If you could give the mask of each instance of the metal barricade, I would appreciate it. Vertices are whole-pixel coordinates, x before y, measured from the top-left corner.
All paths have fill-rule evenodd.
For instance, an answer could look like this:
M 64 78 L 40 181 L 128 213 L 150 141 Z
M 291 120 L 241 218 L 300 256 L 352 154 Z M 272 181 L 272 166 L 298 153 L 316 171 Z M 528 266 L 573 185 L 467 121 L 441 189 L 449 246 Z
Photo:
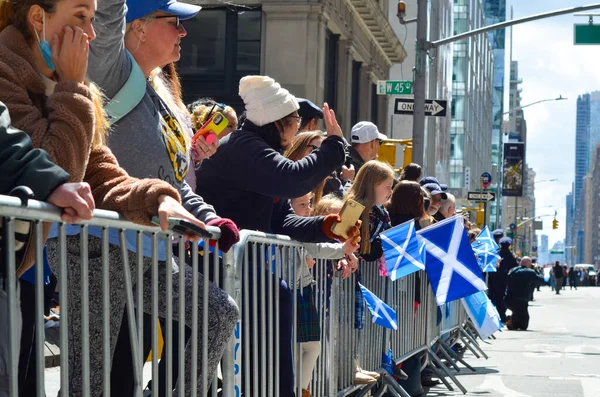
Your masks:
M 116 342 L 115 330 L 123 315 L 122 307 L 115 302 L 126 302 L 126 320 L 129 327 L 135 396 L 142 396 L 144 367 L 143 345 L 144 311 L 151 313 L 152 343 L 152 387 L 155 392 L 164 387 L 167 395 L 208 395 L 207 364 L 210 348 L 208 334 L 219 330 L 209 328 L 210 313 L 237 318 L 237 307 L 208 281 L 209 277 L 228 290 L 232 290 L 233 282 L 227 278 L 231 273 L 226 271 L 222 278 L 219 274 L 219 257 L 206 254 L 199 259 L 197 244 L 191 246 L 191 267 L 183 265 L 186 252 L 184 237 L 178 237 L 180 266 L 172 264 L 172 233 L 162 233 L 159 228 L 142 226 L 127 221 L 114 212 L 95 210 L 93 219 L 75 227 L 61 223 L 59 210 L 48 204 L 32 201 L 24 205 L 14 197 L 0 196 L 0 215 L 3 219 L 3 241 L 7 269 L 6 290 L 8 298 L 8 369 L 9 395 L 18 396 L 19 317 L 19 294 L 15 268 L 15 223 L 25 220 L 30 221 L 34 236 L 36 264 L 43 264 L 43 222 L 58 223 L 57 237 L 49 242 L 55 252 L 57 261 L 51 265 L 57 277 L 60 294 L 60 395 L 64 397 L 76 394 L 69 384 L 83 396 L 110 395 L 111 348 Z M 43 266 L 37 265 L 35 273 L 36 368 L 37 396 L 45 396 L 43 292 Z M 166 351 L 162 358 L 166 365 L 165 385 L 159 383 L 158 331 L 157 324 L 159 316 L 165 320 L 164 335 Z M 227 348 L 221 365 L 225 384 L 233 371 L 233 352 L 221 343 L 218 348 Z M 178 354 L 179 379 L 172 379 L 173 357 L 176 350 Z M 72 370 L 81 370 L 81 384 L 74 384 Z M 216 290 L 222 299 L 218 306 L 209 302 Z M 74 367 L 70 357 L 81 356 L 81 369 Z M 185 341 L 185 327 L 192 329 L 189 344 Z M 82 333 L 74 339 L 68 330 L 73 327 Z M 208 228 L 217 240 L 220 233 L 218 228 Z M 235 321 L 230 321 L 232 327 L 219 323 L 229 334 Z M 179 346 L 172 346 L 175 333 L 179 336 Z M 213 395 L 217 396 L 217 382 L 213 379 Z M 191 361 L 186 363 L 187 349 L 191 349 Z M 175 330 L 172 319 L 182 319 Z M 189 378 L 190 390 L 183 391 Z M 80 341 L 81 345 L 70 343 L 70 339 Z M 225 389 L 223 396 L 234 396 Z M 191 296 L 191 302 L 186 302 L 186 295 Z M 151 254 L 145 257 L 144 247 Z M 204 247 L 210 246 L 205 239 Z M 81 306 L 80 312 L 74 309 Z
M 126 303 L 125 318 L 130 331 L 129 345 L 133 368 L 132 372 L 134 396 L 143 396 L 144 374 L 144 311 L 150 315 L 152 359 L 151 364 L 152 391 L 164 389 L 167 395 L 208 396 L 208 362 L 214 348 L 224 349 L 221 365 L 221 382 L 212 378 L 212 396 L 232 396 L 273 397 L 280 395 L 280 386 L 290 386 L 299 396 L 307 386 L 314 396 L 346 395 L 366 386 L 353 384 L 356 367 L 382 373 L 382 355 L 391 348 L 396 363 L 425 351 L 443 372 L 433 350 L 446 334 L 462 329 L 467 316 L 459 300 L 441 307 L 441 316 L 424 270 L 395 281 L 379 275 L 378 262 L 360 262 L 360 273 L 344 279 L 334 271 L 335 263 L 319 257 L 311 272 L 314 279 L 311 298 L 316 308 L 320 349 L 309 387 L 301 380 L 309 369 L 303 368 L 298 340 L 298 299 L 306 297 L 298 282 L 305 259 L 305 245 L 288 237 L 241 230 L 241 241 L 227 253 L 221 254 L 205 240 L 201 249 L 194 243 L 188 251 L 183 237 L 178 237 L 178 247 L 174 253 L 170 233 L 161 233 L 157 227 L 140 226 L 126 221 L 116 213 L 97 210 L 93 219 L 75 227 L 61 223 L 59 210 L 47 204 L 31 201 L 25 207 L 17 198 L 0 196 L 0 215 L 3 219 L 3 241 L 9 270 L 6 281 L 8 304 L 8 382 L 10 395 L 18 395 L 19 320 L 20 316 L 18 283 L 15 271 L 15 223 L 21 219 L 33 222 L 36 263 L 43 263 L 43 222 L 58 223 L 58 234 L 50 243 L 55 254 L 54 269 L 59 280 L 60 300 L 60 374 L 61 396 L 73 395 L 68 381 L 74 382 L 69 357 L 76 352 L 81 356 L 81 396 L 110 395 L 112 353 L 109 347 L 114 346 L 115 326 L 124 315 L 115 311 L 116 293 Z M 389 330 L 374 324 L 365 306 L 363 329 L 356 330 L 356 278 L 397 312 L 398 331 Z M 38 396 L 44 396 L 44 376 L 43 267 L 36 265 L 36 340 Z M 234 318 L 226 332 L 233 337 L 224 345 L 215 346 L 209 335 L 219 331 L 215 318 L 226 317 L 224 310 Z M 69 324 L 81 323 L 78 340 L 84 341 L 81 346 L 70 343 Z M 159 357 L 158 318 L 164 320 L 164 353 Z M 234 300 L 215 303 L 210 294 L 227 292 Z M 165 380 L 159 384 L 159 362 L 166 367 Z M 173 255 L 180 258 L 178 272 L 171 272 Z M 209 228 L 215 239 L 219 238 L 219 229 Z M 179 369 L 177 378 L 171 373 L 175 363 Z M 186 327 L 190 328 L 190 340 L 186 343 Z M 175 327 L 172 320 L 187 318 Z M 176 347 L 173 341 L 176 336 L 179 341 Z M 73 310 L 81 304 L 81 312 Z M 400 387 L 392 386 L 402 395 Z M 186 361 L 188 351 L 192 359 Z M 191 388 L 183 392 L 187 383 Z

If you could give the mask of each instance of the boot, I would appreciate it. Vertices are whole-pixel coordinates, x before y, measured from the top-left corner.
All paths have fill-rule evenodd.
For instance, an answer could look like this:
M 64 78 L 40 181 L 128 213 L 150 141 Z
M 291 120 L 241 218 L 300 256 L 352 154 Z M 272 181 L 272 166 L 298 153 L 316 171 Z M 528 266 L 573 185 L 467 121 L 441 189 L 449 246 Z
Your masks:
M 360 371 L 356 371 L 354 375 L 354 384 L 357 385 L 370 384 L 375 383 L 378 381 L 376 379 Z
M 368 376 L 373 378 L 373 379 L 377 380 L 380 378 L 380 374 L 378 372 L 374 372 L 363 370 L 360 365 L 360 363 L 358 359 L 356 359 L 355 362 L 355 372 L 360 372 Z

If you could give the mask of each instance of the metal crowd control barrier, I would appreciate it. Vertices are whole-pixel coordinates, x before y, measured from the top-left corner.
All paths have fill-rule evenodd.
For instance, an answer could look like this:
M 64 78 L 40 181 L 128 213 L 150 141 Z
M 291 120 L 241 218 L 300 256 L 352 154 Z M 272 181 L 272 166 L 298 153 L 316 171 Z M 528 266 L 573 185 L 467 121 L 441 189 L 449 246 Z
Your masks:
M 144 274 L 151 279 L 152 377 L 154 392 L 164 387 L 167 396 L 173 395 L 173 389 L 182 390 L 189 375 L 192 385 L 189 395 L 207 396 L 208 390 L 206 360 L 192 360 L 191 368 L 185 368 L 185 321 L 180 321 L 177 330 L 172 325 L 173 316 L 191 309 L 191 338 L 189 345 L 193 357 L 207 357 L 209 348 L 208 304 L 209 278 L 234 298 L 240 309 L 240 319 L 226 348 L 221 364 L 221 396 L 278 397 L 282 380 L 284 348 L 291 346 L 294 391 L 299 395 L 305 386 L 300 380 L 305 369 L 297 358 L 300 353 L 297 338 L 298 279 L 305 251 L 304 245 L 287 237 L 248 231 L 241 231 L 241 241 L 220 259 L 218 254 L 198 256 L 198 245 L 191 245 L 192 291 L 197 291 L 202 277 L 203 295 L 193 294 L 191 303 L 187 305 L 181 288 L 185 285 L 184 272 L 173 275 L 160 255 L 160 237 L 165 236 L 169 242 L 172 234 L 161 234 L 158 228 L 141 226 L 126 221 L 116 213 L 97 210 L 93 219 L 76 227 L 79 236 L 68 236 L 67 225 L 60 223 L 60 211 L 47 204 L 31 201 L 25 206 L 15 197 L 0 196 L 0 215 L 3 219 L 3 240 L 8 266 L 6 289 L 8 300 L 8 384 L 11 397 L 18 395 L 19 320 L 18 293 L 15 266 L 15 222 L 19 219 L 31 220 L 35 236 L 36 263 L 42 263 L 42 222 L 58 222 L 58 263 L 55 269 L 59 280 L 61 317 L 60 322 L 60 369 L 61 397 L 69 396 L 69 350 L 82 348 L 82 396 L 99 395 L 93 386 L 101 378 L 101 395 L 110 396 L 110 376 L 109 327 L 112 319 L 122 317 L 122 313 L 111 313 L 111 269 L 121 268 L 127 303 L 126 320 L 129 325 L 136 397 L 142 396 L 144 363 L 142 310 L 144 299 Z M 398 331 L 392 331 L 373 324 L 365 307 L 363 330 L 355 329 L 356 274 L 344 280 L 333 270 L 334 264 L 317 257 L 317 262 L 312 270 L 314 299 L 319 325 L 320 352 L 309 387 L 313 396 L 342 396 L 358 391 L 361 396 L 376 386 L 378 395 L 388 389 L 392 395 L 409 396 L 382 367 L 382 354 L 392 349 L 395 362 L 402 362 L 415 355 L 425 353 L 431 362 L 430 366 L 448 388 L 453 390 L 446 377 L 466 392 L 454 375 L 440 360 L 438 353 L 458 371 L 457 361 L 468 367 L 452 350 L 450 338 L 460 339 L 478 358 L 477 351 L 487 358 L 470 333 L 464 309 L 458 300 L 440 308 L 441 319 L 425 271 L 394 281 L 379 275 L 378 263 L 361 262 L 361 283 L 391 306 L 398 315 Z M 72 321 L 68 293 L 73 281 L 82 292 L 81 339 L 88 342 L 90 335 L 90 299 L 100 303 L 102 314 L 102 353 L 92 351 L 85 342 L 82 347 L 69 345 L 68 323 Z M 36 340 L 38 396 L 44 396 L 44 377 L 43 268 L 36 266 Z M 81 273 L 102 279 L 101 298 L 90 295 L 90 279 L 83 277 L 80 285 L 67 277 L 73 264 L 73 250 L 67 248 L 74 243 L 78 248 Z M 371 385 L 354 385 L 354 373 L 358 365 L 364 370 L 380 372 L 382 381 Z M 89 257 L 90 229 L 99 227 L 101 254 L 99 267 L 95 266 L 98 258 Z M 159 299 L 164 299 L 164 336 L 166 352 L 159 358 L 157 320 L 161 317 Z M 179 377 L 173 380 L 173 337 L 179 335 L 178 354 Z M 159 384 L 159 359 L 167 363 L 165 384 Z M 147 269 L 134 264 L 144 262 L 143 246 L 151 249 Z M 101 368 L 91 367 L 90 355 L 101 356 Z M 178 256 L 183 259 L 186 253 L 183 238 L 179 238 Z M 114 261 L 115 239 L 120 242 L 119 261 Z M 218 396 L 218 380 L 212 379 L 212 396 Z M 173 254 L 171 244 L 164 244 L 165 259 Z M 284 343 L 291 331 L 279 327 L 292 322 L 290 343 Z M 178 307 L 173 307 L 173 294 L 179 294 Z M 214 238 L 218 238 L 219 229 L 209 228 Z M 160 279 L 160 266 L 164 266 L 164 280 Z M 202 390 L 195 389 L 200 375 Z M 173 279 L 178 280 L 179 290 L 173 287 Z M 289 288 L 282 287 L 281 280 L 286 281 Z M 159 292 L 159 281 L 166 289 Z
M 8 388 L 10 396 L 18 396 L 18 371 L 20 328 L 19 292 L 15 269 L 15 224 L 21 220 L 31 221 L 34 237 L 36 263 L 43 264 L 43 222 L 58 222 L 58 264 L 54 267 L 60 292 L 60 396 L 65 397 L 74 394 L 69 389 L 69 350 L 82 349 L 82 395 L 110 395 L 111 354 L 109 350 L 109 328 L 111 319 L 122 318 L 123 313 L 111 313 L 111 273 L 118 268 L 122 275 L 127 306 L 127 319 L 130 331 L 131 350 L 134 369 L 135 396 L 142 397 L 144 358 L 142 353 L 143 333 L 143 310 L 133 310 L 144 307 L 144 268 L 129 262 L 133 258 L 138 263 L 144 262 L 143 252 L 144 238 L 151 238 L 151 258 L 145 260 L 150 264 L 151 281 L 152 347 L 152 375 L 154 391 L 164 386 L 168 396 L 172 395 L 174 386 L 183 391 L 185 378 L 191 376 L 191 395 L 208 395 L 206 359 L 200 365 L 193 359 L 191 369 L 185 366 L 185 321 L 180 321 L 179 329 L 175 330 L 172 325 L 173 314 L 180 313 L 184 319 L 186 309 L 192 311 L 190 347 L 194 358 L 201 352 L 203 357 L 207 357 L 208 345 L 208 316 L 204 316 L 199 330 L 199 301 L 203 303 L 203 314 L 208 312 L 208 276 L 210 270 L 209 255 L 203 255 L 202 268 L 199 267 L 198 246 L 193 243 L 191 252 L 192 280 L 192 291 L 199 291 L 199 268 L 207 277 L 203 277 L 203 297 L 192 293 L 192 302 L 186 306 L 184 271 L 173 275 L 170 261 L 159 260 L 159 236 L 170 242 L 173 235 L 161 233 L 159 228 L 142 226 L 126 221 L 114 212 L 95 210 L 93 219 L 82 223 L 77 227 L 79 236 L 67 236 L 67 226 L 61 222 L 59 210 L 50 205 L 31 200 L 25 204 L 15 197 L 0 196 L 0 215 L 3 219 L 3 234 L 4 258 L 7 271 L 6 284 L 8 321 L 0 321 L 8 326 Z M 37 357 L 36 364 L 37 396 L 45 396 L 43 292 L 43 266 L 35 266 L 36 334 L 35 350 Z M 166 355 L 166 385 L 158 385 L 157 322 L 159 315 L 159 301 L 164 295 L 166 310 L 165 344 L 168 348 Z M 82 346 L 69 345 L 69 323 L 73 321 L 71 307 L 75 302 L 68 300 L 68 290 L 80 282 L 81 291 L 81 334 Z M 90 322 L 90 299 L 101 305 L 102 337 L 102 352 L 89 350 L 90 328 L 96 325 Z M 81 274 L 88 274 L 79 280 L 67 280 L 75 259 L 69 255 L 67 244 L 78 244 Z M 90 229 L 97 226 L 100 231 L 101 266 L 97 267 L 98 258 L 89 258 Z M 179 332 L 179 381 L 172 379 L 173 334 Z M 233 383 L 227 376 L 233 367 L 233 351 L 227 350 L 222 361 L 223 374 L 226 383 Z M 102 279 L 102 297 L 90 296 L 90 279 Z M 109 252 L 115 249 L 114 237 L 120 242 L 120 264 L 109 260 Z M 160 280 L 167 293 L 159 295 L 159 266 L 165 267 L 163 273 L 166 280 Z M 127 232 L 133 233 L 136 254 L 128 251 Z M 219 280 L 219 263 L 216 254 L 212 263 L 215 280 Z M 90 367 L 91 355 L 101 358 L 101 368 Z M 184 239 L 179 238 L 179 257 L 184 258 Z M 172 308 L 173 294 L 179 294 L 179 308 Z M 172 255 L 172 244 L 164 244 L 167 259 Z M 92 389 L 94 379 L 101 379 L 101 390 Z M 219 238 L 219 228 L 208 228 L 214 238 Z M 174 291 L 173 279 L 177 277 L 180 288 Z M 232 288 L 225 276 L 222 283 L 224 288 Z M 196 390 L 199 375 L 203 390 Z M 216 383 L 213 379 L 213 395 L 217 396 Z M 199 331 L 203 337 L 199 341 Z

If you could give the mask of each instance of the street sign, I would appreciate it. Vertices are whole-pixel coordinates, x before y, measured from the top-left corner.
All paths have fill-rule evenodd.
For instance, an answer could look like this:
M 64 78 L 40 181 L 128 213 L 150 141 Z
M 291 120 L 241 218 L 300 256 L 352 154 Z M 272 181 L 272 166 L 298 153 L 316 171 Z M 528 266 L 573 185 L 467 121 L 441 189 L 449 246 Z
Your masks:
M 550 253 L 550 254 L 559 255 L 563 255 L 564 253 L 564 251 L 555 250 L 551 250 Z
M 600 45 L 600 25 L 580 24 L 574 24 L 574 45 Z
M 471 201 L 483 202 L 487 202 L 495 200 L 495 196 L 496 197 L 494 192 L 468 192 L 468 200 Z
M 425 116 L 446 117 L 447 104 L 447 100 L 433 100 L 427 99 L 425 105 Z M 395 104 L 394 113 L 402 115 L 413 115 L 414 99 L 412 98 L 395 98 Z
M 488 172 L 484 172 L 481 176 L 481 184 L 483 189 L 486 189 L 490 187 L 492 183 L 492 177 L 490 173 Z
M 513 223 L 512 222 L 509 226 L 510 230 L 513 231 L 517 229 L 517 225 Z
M 378 80 L 377 85 L 377 95 L 412 95 L 413 91 L 412 92 L 413 82 L 411 81 L 402 81 L 382 80 Z

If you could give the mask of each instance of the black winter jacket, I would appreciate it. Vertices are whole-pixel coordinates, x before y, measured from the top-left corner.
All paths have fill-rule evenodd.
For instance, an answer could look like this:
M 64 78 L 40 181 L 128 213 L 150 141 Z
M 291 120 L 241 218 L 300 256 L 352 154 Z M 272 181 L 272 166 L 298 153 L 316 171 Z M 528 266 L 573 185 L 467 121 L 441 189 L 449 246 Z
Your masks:
M 540 286 L 545 284 L 543 277 L 539 276 L 534 270 L 519 266 L 510 270 L 507 277 L 507 287 L 506 294 L 507 298 L 515 300 L 530 301 L 532 289 L 536 286 Z
M 245 125 L 239 130 L 221 140 L 218 150 L 211 158 L 204 160 L 197 174 L 197 193 L 213 206 L 220 216 L 232 219 L 240 228 L 268 232 L 281 231 L 296 216 L 288 213 L 285 217 L 273 217 L 275 202 L 283 201 L 278 211 L 287 211 L 289 205 L 287 199 L 300 197 L 310 192 L 338 167 L 343 163 L 345 156 L 343 141 L 337 137 L 327 137 L 319 149 L 300 161 L 290 161 L 269 145 L 259 133 L 246 129 Z M 322 217 L 308 219 L 322 223 Z M 309 220 L 298 221 L 302 226 Z M 274 226 L 272 220 L 282 222 Z
M 33 148 L 30 137 L 24 132 L 12 127 L 8 111 L 4 104 L 0 101 L 0 174 L 0 194 L 6 195 L 14 188 L 18 186 L 27 186 L 33 190 L 35 200 L 45 201 L 58 186 L 68 181 L 70 175 L 50 161 L 48 154 L 43 150 Z

